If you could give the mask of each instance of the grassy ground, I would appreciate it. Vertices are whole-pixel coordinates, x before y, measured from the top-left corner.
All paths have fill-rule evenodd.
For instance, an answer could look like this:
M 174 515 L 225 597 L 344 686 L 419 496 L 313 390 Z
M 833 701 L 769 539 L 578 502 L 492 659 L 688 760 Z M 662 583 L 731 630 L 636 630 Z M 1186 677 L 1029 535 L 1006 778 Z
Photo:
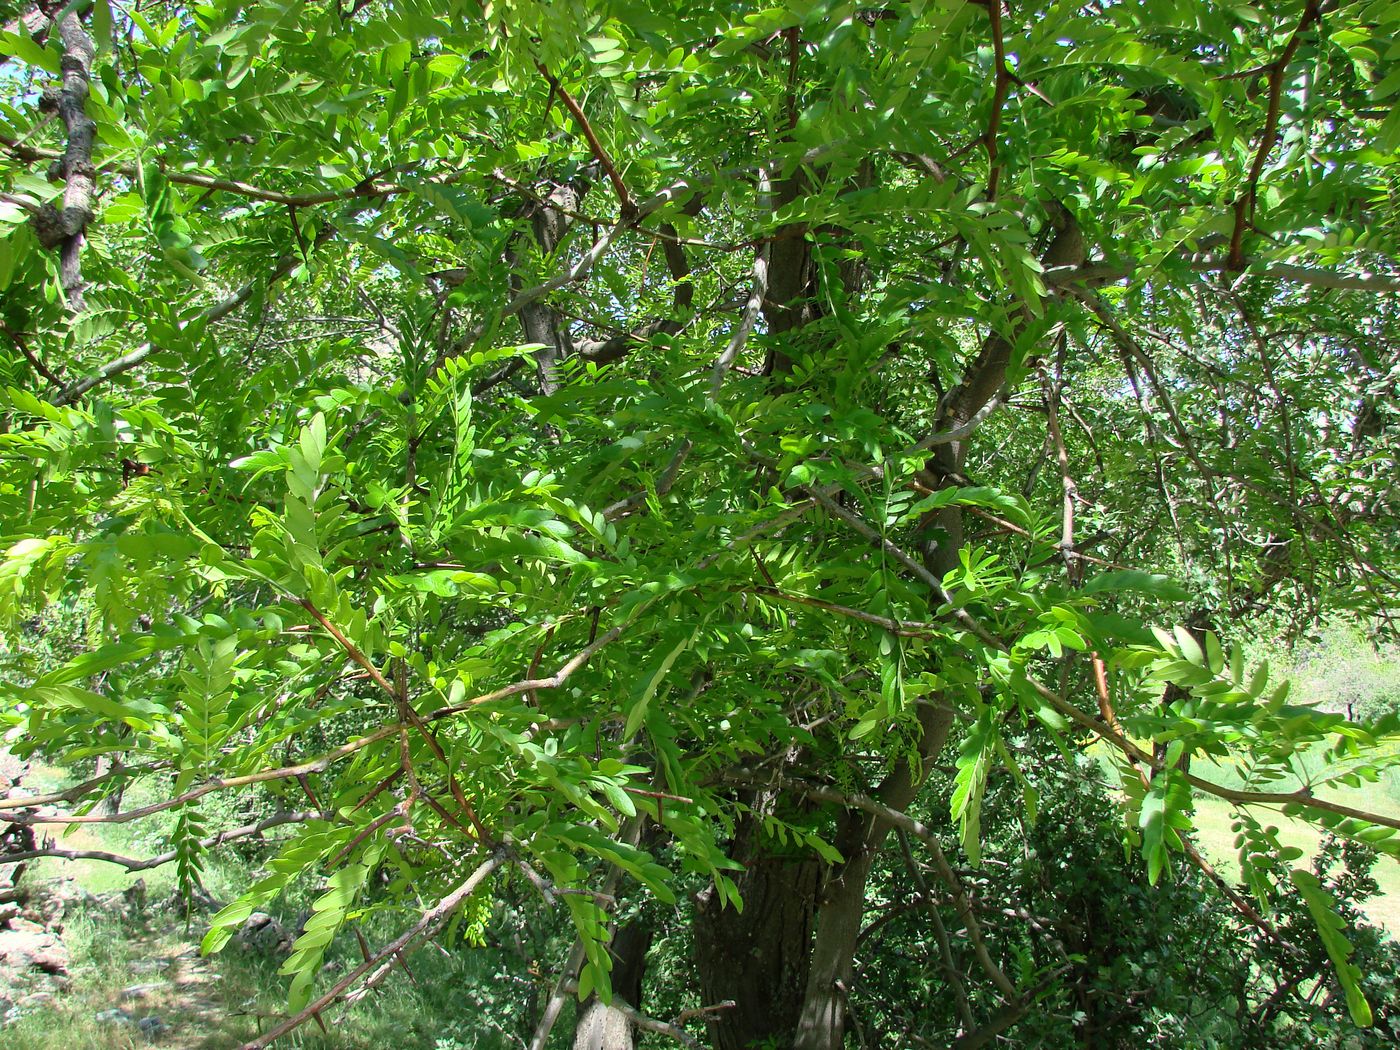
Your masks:
M 1195 841 L 1205 855 L 1228 880 L 1236 881 L 1239 871 L 1231 804 L 1214 796 L 1199 792 L 1195 802 Z M 1329 774 L 1328 758 L 1320 753 L 1303 757 L 1293 775 L 1267 785 L 1248 785 L 1235 767 L 1199 762 L 1192 765 L 1192 773 L 1221 786 L 1236 789 L 1248 787 L 1286 793 L 1317 782 Z M 1353 788 L 1321 787 L 1315 794 L 1375 814 L 1400 818 L 1400 770 L 1391 769 L 1375 783 Z M 1371 873 L 1380 886 L 1380 893 L 1363 906 L 1368 918 L 1400 939 L 1400 860 L 1381 855 Z M 1311 824 L 1256 806 L 1252 811 L 1261 823 L 1278 826 L 1281 844 L 1300 848 L 1310 860 L 1317 852 L 1324 834 Z M 1106 745 L 1096 744 L 1089 751 L 1099 757 L 1110 783 L 1117 778 L 1108 762 Z
M 133 920 L 90 904 L 65 917 L 62 938 L 70 954 L 70 987 L 42 1002 L 25 1001 L 30 988 L 7 988 L 0 974 L 0 994 L 23 1004 L 20 1020 L 0 1030 L 0 1049 L 14 1050 L 126 1050 L 152 1046 L 175 1050 L 227 1050 L 246 1042 L 285 1017 L 287 978 L 276 973 L 281 957 L 232 944 L 216 956 L 203 959 L 198 951 L 206 917 L 198 914 L 188 923 L 168 905 L 175 891 L 174 865 L 134 874 L 106 862 L 45 860 L 32 866 L 25 882 L 68 879 L 95 896 L 116 895 L 140 881 L 152 906 Z M 409 954 L 406 965 L 369 998 L 326 1015 L 327 1032 L 312 1024 L 278 1041 L 278 1047 L 312 1050 L 495 1050 L 522 1045 L 503 1006 L 523 1002 L 529 979 L 515 957 L 494 949 L 445 953 L 431 946 Z M 133 825 L 82 825 L 71 831 L 48 829 L 64 847 L 144 856 L 157 851 Z M 204 886 L 216 900 L 231 901 L 256 875 L 235 859 L 210 858 Z M 337 945 L 317 986 L 323 989 L 358 961 L 353 944 Z M 34 767 L 25 782 L 35 792 L 59 789 L 68 782 L 59 769 Z M 274 915 L 290 928 L 310 896 L 293 894 Z M 399 930 L 367 928 L 370 943 L 388 940 Z M 137 1022 L 158 1017 L 162 1028 L 150 1035 Z M 100 1020 L 99 1014 L 124 1010 L 125 1020 Z M 125 804 L 140 805 L 138 791 Z
M 1206 797 L 1197 799 L 1198 840 L 1204 851 L 1232 878 L 1238 871 L 1230 804 L 1216 798 Z M 1318 796 L 1383 816 L 1400 817 L 1400 770 L 1392 769 L 1383 774 L 1378 781 L 1351 788 L 1322 787 L 1315 790 Z M 1368 916 L 1395 936 L 1400 937 L 1400 859 L 1380 856 L 1372 873 L 1381 888 L 1380 894 L 1364 905 Z M 1319 752 L 1305 754 L 1298 763 L 1294 774 L 1268 786 L 1269 791 L 1291 791 L 1320 781 L 1337 770 L 1329 765 L 1327 756 Z M 1281 842 L 1298 847 L 1310 858 L 1317 852 L 1323 834 L 1307 823 L 1278 814 L 1264 822 L 1278 826 Z M 1215 783 L 1234 788 L 1245 786 L 1243 780 L 1231 766 L 1198 765 L 1193 771 Z M 1263 820 L 1262 811 L 1256 811 L 1256 818 Z
M 231 1050 L 284 1018 L 286 978 L 277 973 L 278 960 L 260 952 L 232 947 L 207 960 L 198 954 L 199 922 L 190 929 L 157 913 L 148 921 L 125 923 L 108 915 L 79 917 L 68 923 L 63 935 L 72 957 L 70 989 L 39 1007 L 26 1008 L 20 1020 L 0 1031 L 0 1045 L 6 1050 L 131 1050 L 138 1047 L 161 1047 L 170 1050 Z M 407 956 L 412 978 L 400 970 L 366 1001 L 327 1013 L 327 1032 L 312 1023 L 280 1040 L 276 1046 L 309 1050 L 476 1050 L 502 1050 L 523 1045 L 517 1035 L 504 1033 L 511 1019 L 493 1017 L 496 1005 L 481 1001 L 473 990 L 489 990 L 506 976 L 498 953 L 487 950 L 446 955 L 427 947 Z M 318 984 L 326 987 L 356 960 L 340 957 Z M 149 1036 L 137 1023 L 158 1017 L 161 1028 Z M 99 1016 L 118 1008 L 130 1018 L 116 1023 Z
M 1400 706 L 1400 649 L 1389 647 L 1377 651 L 1362 633 L 1341 626 L 1330 628 L 1309 650 L 1291 654 L 1268 653 L 1276 668 L 1293 680 L 1297 699 L 1338 711 L 1345 709 L 1358 717 L 1373 718 Z M 1230 805 L 1214 797 L 1197 798 L 1196 820 L 1198 844 L 1229 878 L 1239 874 Z M 1322 788 L 1316 792 L 1322 797 L 1385 816 L 1400 817 L 1400 768 L 1384 772 L 1376 783 L 1352 788 Z M 1381 856 L 1372 872 L 1382 891 L 1364 906 L 1369 918 L 1400 939 L 1400 861 Z M 1287 791 L 1314 784 L 1341 771 L 1323 750 L 1303 755 L 1291 776 L 1268 786 L 1268 790 Z M 1310 859 L 1316 852 L 1322 836 L 1308 824 L 1279 814 L 1265 821 L 1278 826 L 1282 843 L 1302 849 Z M 1192 771 L 1217 784 L 1233 788 L 1246 787 L 1237 767 L 1197 762 Z M 1264 820 L 1264 811 L 1256 810 L 1256 818 Z
M 1218 799 L 1202 798 L 1196 802 L 1196 842 L 1201 850 L 1227 879 L 1234 881 L 1239 875 L 1230 804 Z M 1363 909 L 1371 921 L 1384 928 L 1394 937 L 1400 937 L 1400 861 L 1382 856 L 1371 873 L 1380 886 L 1380 893 L 1365 903 Z M 1322 835 L 1310 825 L 1280 815 L 1270 822 L 1278 826 L 1280 841 L 1286 846 L 1299 847 L 1309 859 L 1316 854 Z

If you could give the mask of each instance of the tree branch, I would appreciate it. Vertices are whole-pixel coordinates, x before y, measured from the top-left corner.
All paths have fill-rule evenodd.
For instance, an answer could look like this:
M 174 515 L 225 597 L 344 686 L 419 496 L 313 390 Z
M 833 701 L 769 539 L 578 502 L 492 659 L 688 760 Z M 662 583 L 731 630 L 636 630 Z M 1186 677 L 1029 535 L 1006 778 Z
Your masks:
M 529 1043 L 528 1050 L 544 1050 L 550 1034 L 569 995 L 569 989 L 586 957 L 586 945 L 579 936 L 575 941 Z M 620 834 L 621 840 L 634 847 L 640 840 L 642 821 L 639 815 L 628 819 Z M 602 896 L 610 898 L 614 897 L 622 877 L 621 869 L 611 865 L 602 885 Z
M 740 318 L 724 350 L 716 360 L 712 368 L 708 396 L 711 402 L 717 397 L 725 376 L 745 346 L 755 326 L 768 292 L 768 272 L 770 256 L 770 243 L 766 238 L 755 254 L 751 291 Z M 759 181 L 760 189 L 760 198 L 765 200 L 771 197 L 771 185 L 766 171 L 760 169 Z
M 933 924 L 945 975 L 953 990 L 958 1012 L 966 1030 L 972 1030 L 974 1022 L 967 996 L 966 984 L 967 976 L 954 965 L 950 939 L 932 892 L 910 849 L 908 832 L 901 828 L 896 830 L 896 837 L 906 868 L 919 890 L 921 901 L 927 909 Z
M 579 126 L 595 158 L 610 180 L 619 201 L 620 216 L 625 220 L 636 213 L 636 207 L 611 158 L 603 147 L 581 107 L 542 63 L 537 61 L 536 66 Z
M 1328 289 L 1400 293 L 1400 277 L 1382 275 L 1344 273 L 1337 270 L 1245 258 L 1238 267 L 1225 258 L 1191 254 L 1182 259 L 1187 268 L 1200 273 L 1243 272 L 1248 275 Z M 1075 283 L 1109 283 L 1135 277 L 1136 269 L 1133 264 L 1100 262 L 1083 265 L 1066 265 L 1047 268 L 1041 275 L 1042 282 L 1049 286 L 1059 287 Z
M 0 865 L 16 863 L 43 858 L 55 858 L 65 860 L 95 860 L 120 866 L 132 873 L 158 868 L 177 859 L 178 852 L 174 850 L 149 858 L 133 858 L 98 850 L 73 850 L 51 847 L 14 853 L 0 853 Z M 254 823 L 219 832 L 202 840 L 201 848 L 210 849 L 229 841 L 252 837 L 276 827 L 326 818 L 325 812 L 304 811 L 278 814 Z
M 26 33 L 41 45 L 45 42 L 47 34 L 51 26 L 51 15 L 38 4 L 30 3 L 25 5 L 28 9 L 3 26 L 3 33 L 16 35 Z M 14 56 L 0 54 L 0 67 Z
M 1301 43 L 1303 35 L 1322 15 L 1319 0 L 1305 0 L 1304 11 L 1293 33 L 1281 54 L 1269 67 L 1268 96 L 1265 125 L 1244 186 L 1234 205 L 1234 221 L 1228 257 L 1229 269 L 1239 270 L 1244 268 L 1243 243 L 1246 227 L 1251 224 L 1257 201 L 1258 184 L 1269 156 L 1275 144 L 1280 119 L 1284 78 L 1288 68 Z
M 685 323 L 681 318 L 691 310 L 694 299 L 694 284 L 691 278 L 691 269 L 683 246 L 675 235 L 675 227 L 666 222 L 660 226 L 661 234 L 670 234 L 658 238 L 673 283 L 672 304 L 672 317 L 655 319 L 626 332 L 619 333 L 602 340 L 580 340 L 575 343 L 575 352 L 580 358 L 598 364 L 606 364 L 624 357 L 632 348 L 644 344 L 657 334 L 673 335 L 681 331 Z
M 397 721 L 348 742 L 305 762 L 230 778 L 213 780 L 189 789 L 177 796 L 134 809 L 112 814 L 68 813 L 39 813 L 7 816 L 3 818 L 7 823 L 24 824 L 124 823 L 167 810 L 214 792 L 258 783 L 297 778 L 324 771 L 337 761 L 376 743 L 398 736 L 402 728 Z M 554 675 L 541 679 L 526 679 L 419 717 L 426 723 L 454 716 L 486 703 L 538 690 L 559 688 L 598 651 L 622 635 L 628 625 L 624 623 L 605 633 L 565 662 Z M 33 809 L 50 801 L 75 797 L 71 791 L 58 795 L 0 799 L 0 812 Z M 100 778 L 79 787 L 87 788 L 106 778 Z
M 209 191 L 222 192 L 252 200 L 298 209 L 330 203 L 377 197 L 385 198 L 412 192 L 412 186 L 386 182 L 370 177 L 347 189 L 333 189 L 295 193 L 266 188 L 245 181 L 169 168 L 165 159 L 158 159 L 157 163 L 168 182 Z M 0 133 L 0 148 L 18 160 L 28 163 L 57 160 L 64 155 L 59 151 L 26 145 L 20 140 Z M 97 170 L 134 181 L 140 177 L 136 166 L 102 164 Z M 460 179 L 460 172 L 451 171 L 430 177 L 431 182 L 446 183 Z
M 608 1008 L 619 1012 L 638 1028 L 665 1036 L 693 1050 L 704 1050 L 703 1044 L 675 1023 L 661 1020 L 642 1013 L 615 995 Z M 569 994 L 577 993 L 578 985 L 576 979 L 569 979 L 563 986 L 565 992 Z
M 442 899 L 408 930 L 363 962 L 302 1010 L 267 1032 L 244 1044 L 239 1050 L 263 1050 L 277 1039 L 299 1027 L 339 1000 L 354 984 L 371 971 L 380 968 L 379 981 L 388 970 L 382 965 L 386 959 L 391 961 L 424 937 L 430 936 L 448 920 L 452 914 L 507 858 L 504 849 L 498 848 L 458 887 Z
M 1316 796 L 1306 789 L 1293 792 L 1273 792 L 1232 789 L 1184 772 L 1182 776 L 1194 787 L 1220 798 L 1236 803 L 1285 806 L 1299 805 L 1368 823 L 1400 829 L 1400 818 L 1362 810 Z M 1164 769 L 1164 763 L 1070 702 L 1032 676 L 1027 675 L 1026 680 L 1036 693 L 1062 714 L 1128 755 L 1155 770 Z M 821 490 L 807 489 L 808 494 L 834 516 L 844 521 L 860 534 L 878 545 L 928 585 L 941 603 L 948 604 L 948 598 L 940 582 L 923 565 L 858 517 L 835 503 Z M 951 608 L 951 614 L 979 640 L 1000 652 L 1009 652 L 1011 648 L 963 608 Z
M 989 202 L 996 199 L 1000 174 L 997 139 L 1005 103 L 1012 80 L 1006 61 L 1004 36 L 1002 25 L 1002 0 L 987 0 L 985 5 L 988 11 L 993 50 L 994 86 L 991 108 L 983 141 L 986 150 L 989 167 L 986 195 Z
M 60 248 L 60 280 L 71 310 L 75 313 L 83 312 L 85 286 L 82 276 L 81 258 L 88 224 L 92 217 L 92 198 L 95 187 L 95 171 L 91 158 L 97 124 L 85 112 L 95 47 L 77 12 L 70 8 L 60 21 L 58 29 L 63 48 L 61 60 L 62 88 L 58 102 L 58 111 L 67 131 L 67 144 L 61 163 L 61 173 L 65 183 L 60 221 L 63 238 Z
M 304 262 L 302 257 L 296 253 L 286 256 L 265 279 L 247 283 L 232 295 L 178 326 L 182 331 L 195 324 L 209 324 L 226 317 L 249 300 L 259 287 L 268 287 L 285 277 Z M 160 348 L 149 342 L 104 364 L 89 376 L 69 386 L 51 402 L 58 406 L 71 405 L 95 387 L 138 366 Z M 315 243 L 319 245 L 334 235 L 334 228 L 326 225 L 318 232 Z

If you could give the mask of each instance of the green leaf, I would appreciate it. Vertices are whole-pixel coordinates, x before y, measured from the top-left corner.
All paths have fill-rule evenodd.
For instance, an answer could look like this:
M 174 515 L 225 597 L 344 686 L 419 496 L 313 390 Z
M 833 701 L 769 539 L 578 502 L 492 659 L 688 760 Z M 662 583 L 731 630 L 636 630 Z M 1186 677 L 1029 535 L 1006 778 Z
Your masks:
M 370 873 L 370 865 L 355 863 L 340 869 L 328 881 L 326 890 L 312 903 L 312 914 L 305 923 L 304 930 L 294 943 L 292 952 L 279 969 L 278 973 L 294 978 L 289 986 L 287 1005 L 290 1012 L 299 1012 L 310 1001 L 312 984 L 319 970 L 326 950 L 345 921 L 348 913 Z
M 1206 668 L 1206 659 L 1200 645 L 1190 631 L 1186 627 L 1178 626 L 1173 629 L 1173 634 L 1179 649 L 1184 659 L 1189 663 L 1199 668 Z
M 1345 926 L 1337 912 L 1331 896 L 1312 873 L 1301 869 L 1292 869 L 1289 877 L 1304 898 L 1345 995 L 1348 1009 L 1353 1020 L 1359 1027 L 1369 1027 L 1373 1021 L 1372 1011 L 1360 987 L 1362 974 L 1356 966 L 1349 961 L 1354 949 L 1345 936 Z
M 626 709 L 626 726 L 623 735 L 629 739 L 634 736 L 647 716 L 647 709 L 669 671 L 679 657 L 693 643 L 699 629 L 677 626 L 662 638 L 657 654 L 640 677 L 634 683 Z
M 844 859 L 838 850 L 814 833 L 808 833 L 803 836 L 807 844 L 826 862 L 834 865 L 843 863 Z
M 1084 594 L 1141 593 L 1172 602 L 1181 602 L 1189 599 L 1190 593 L 1169 577 L 1137 570 L 1117 570 L 1098 574 L 1086 580 L 1081 589 Z
M 961 742 L 957 759 L 953 793 L 951 797 L 951 811 L 953 818 L 959 822 L 962 846 L 972 865 L 980 865 L 980 810 L 990 764 L 1000 739 L 996 729 L 992 708 L 984 708 Z

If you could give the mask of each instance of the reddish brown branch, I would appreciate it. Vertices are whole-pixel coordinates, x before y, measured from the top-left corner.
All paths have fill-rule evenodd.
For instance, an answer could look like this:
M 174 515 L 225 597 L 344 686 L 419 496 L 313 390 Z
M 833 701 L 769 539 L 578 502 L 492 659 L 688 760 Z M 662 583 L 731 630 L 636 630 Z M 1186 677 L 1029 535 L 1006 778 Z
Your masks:
M 784 591 L 774 586 L 756 586 L 736 589 L 790 603 L 806 605 L 876 626 L 902 637 L 933 637 L 945 633 L 932 623 L 898 620 L 809 596 Z
M 1184 852 L 1193 865 L 1198 868 L 1227 899 L 1242 917 L 1272 940 L 1289 951 L 1298 952 L 1297 948 L 1281 934 L 1277 927 L 1260 913 L 1233 887 L 1229 885 L 1197 848 L 1185 831 L 1177 831 Z M 1095 651 L 1091 656 L 1096 691 L 1101 717 L 1114 733 L 1122 736 L 1123 732 L 1112 703 L 1108 685 L 1106 667 L 1100 655 Z M 1150 789 L 1151 779 L 1143 764 L 1130 757 L 1130 761 L 1144 788 Z
M 167 810 L 214 792 L 254 784 L 295 778 L 324 771 L 336 762 L 367 747 L 398 735 L 402 727 L 396 722 L 350 741 L 307 762 L 225 779 L 216 779 L 194 787 L 172 798 L 116 814 L 50 813 L 21 814 L 13 811 L 31 809 L 56 801 L 69 801 L 82 796 L 77 789 L 53 795 L 0 799 L 0 811 L 13 813 L 2 818 L 8 823 L 25 824 L 125 823 Z M 606 632 L 565 662 L 554 675 L 540 679 L 526 679 L 419 717 L 426 723 L 455 716 L 483 704 L 536 690 L 559 688 L 602 648 L 622 635 L 628 625 L 622 624 Z M 109 778 L 103 776 L 78 787 L 89 788 Z M 386 782 L 376 789 L 374 794 L 388 786 Z
M 1321 7 L 1317 0 L 1306 0 L 1303 14 L 1280 56 L 1268 66 L 1268 99 L 1264 129 L 1243 189 L 1234 203 L 1234 223 L 1228 256 L 1229 267 L 1236 271 L 1245 269 L 1243 246 L 1245 230 L 1252 222 L 1257 199 L 1258 184 L 1276 140 L 1281 114 L 1284 79 L 1288 68 L 1301 43 L 1303 35 L 1321 16 Z
M 836 503 L 820 489 L 807 488 L 806 492 L 833 516 L 882 549 L 922 581 L 941 604 L 948 605 L 950 615 L 970 631 L 972 636 L 992 650 L 1010 652 L 1009 645 L 990 631 L 981 621 L 965 609 L 953 606 L 940 581 L 923 565 L 859 517 Z M 1400 818 L 1359 809 L 1316 796 L 1306 789 L 1292 792 L 1274 792 L 1233 789 L 1184 772 L 1180 775 L 1193 787 L 1233 803 L 1283 806 L 1298 805 L 1367 823 L 1400 829 Z M 1100 720 L 1096 719 L 1035 678 L 1027 675 L 1027 682 L 1036 693 L 1058 711 L 1085 729 L 1117 748 L 1130 758 L 1155 771 L 1164 767 L 1164 763 Z
M 62 380 L 51 370 L 44 363 L 32 350 L 28 345 L 23 335 L 13 330 L 1 320 L 0 328 L 26 359 L 35 372 L 57 390 L 62 391 L 64 387 Z
M 301 598 L 296 601 L 339 643 L 351 660 L 363 668 L 375 683 L 391 698 L 399 699 L 399 694 L 379 670 L 360 649 L 351 642 L 334 624 L 329 621 L 309 599 Z
M 983 141 L 987 154 L 989 167 L 987 186 L 987 200 L 995 200 L 1000 176 L 998 136 L 1005 102 L 1014 78 L 1007 66 L 1002 21 L 1001 0 L 991 0 L 987 5 L 991 31 L 995 79 L 992 103 L 987 126 Z
M 619 201 L 621 218 L 626 221 L 637 215 L 637 209 L 612 160 L 602 145 L 584 112 L 576 101 L 542 63 L 536 62 L 537 68 L 577 123 L 589 146 L 591 152 L 610 180 Z

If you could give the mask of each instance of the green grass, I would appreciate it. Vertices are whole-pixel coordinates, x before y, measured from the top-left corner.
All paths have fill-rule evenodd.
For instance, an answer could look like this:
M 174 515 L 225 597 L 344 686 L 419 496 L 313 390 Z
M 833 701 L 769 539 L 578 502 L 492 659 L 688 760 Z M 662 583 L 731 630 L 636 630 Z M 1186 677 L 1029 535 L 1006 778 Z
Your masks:
M 32 866 L 25 881 L 71 879 L 94 896 L 114 895 L 143 880 L 151 907 L 141 921 L 128 921 L 106 908 L 85 907 L 65 918 L 62 937 L 70 955 L 70 986 L 44 1003 L 24 1006 L 20 1021 L 0 1031 L 2 1050 L 127 1050 L 152 1046 L 175 1050 L 222 1050 L 239 1046 L 285 1017 L 287 978 L 277 972 L 280 958 L 232 945 L 209 959 L 200 958 L 197 944 L 206 927 L 201 915 L 186 926 L 178 912 L 167 907 L 177 887 L 174 864 L 134 874 L 104 861 L 47 859 Z M 499 949 L 444 951 L 428 946 L 408 955 L 410 974 L 399 969 L 368 999 L 326 1013 L 327 1032 L 312 1023 L 278 1041 L 278 1047 L 312 1050 L 378 1050 L 385 1047 L 433 1050 L 495 1050 L 521 1046 L 520 1039 L 501 1031 L 519 1029 L 514 1013 L 529 996 L 530 979 L 519 959 Z M 132 824 L 93 824 L 46 828 L 60 846 L 142 856 L 162 851 L 165 823 L 148 830 Z M 216 900 L 231 900 L 256 878 L 256 872 L 230 853 L 209 858 L 203 884 Z M 328 955 L 331 967 L 316 983 L 322 991 L 360 959 L 354 938 L 343 938 Z M 97 1014 L 116 1008 L 125 1009 L 134 1020 L 157 1015 L 169 1027 L 153 1040 L 134 1025 L 97 1021 Z M 25 782 L 36 793 L 63 789 L 70 781 L 60 770 L 35 764 Z M 291 928 L 314 892 L 305 886 L 280 903 L 274 914 Z M 387 941 L 400 931 L 392 921 L 382 919 L 370 922 L 364 932 L 371 945 Z M 141 805 L 149 790 L 135 786 L 123 805 Z M 37 986 L 0 991 L 21 1002 Z M 123 998 L 123 989 L 156 984 L 138 997 Z
M 1228 881 L 1236 881 L 1239 876 L 1238 858 L 1232 829 L 1232 806 L 1219 798 L 1207 797 L 1196 799 L 1195 826 L 1195 841 L 1203 853 Z M 1371 921 L 1387 930 L 1394 937 L 1400 937 L 1400 860 L 1381 855 L 1371 873 L 1380 887 L 1380 893 L 1363 904 L 1362 909 Z M 1298 847 L 1309 860 L 1317 853 L 1323 836 L 1313 825 L 1280 815 L 1268 822 L 1278 827 L 1278 838 L 1283 845 Z M 1365 802 L 1351 798 L 1352 805 L 1365 806 Z M 1396 808 L 1381 811 L 1395 814 Z
M 1231 803 L 1200 791 L 1195 800 L 1194 839 L 1206 857 L 1228 881 L 1238 881 L 1239 870 Z M 1322 750 L 1301 755 L 1292 774 L 1269 784 L 1248 784 L 1235 765 L 1195 762 L 1190 770 L 1194 775 L 1226 788 L 1291 792 L 1340 771 Z M 1384 771 L 1376 782 L 1353 787 L 1324 786 L 1315 790 L 1318 796 L 1378 815 L 1400 818 L 1400 768 Z M 1388 931 L 1392 937 L 1400 938 L 1400 860 L 1381 855 L 1372 871 L 1381 891 L 1362 907 L 1370 920 Z M 1324 832 L 1300 819 L 1286 817 L 1275 810 L 1256 806 L 1250 810 L 1263 824 L 1278 826 L 1280 843 L 1299 848 L 1309 860 L 1317 854 Z M 1098 758 L 1108 783 L 1116 784 L 1117 775 L 1109 760 L 1109 746 L 1097 741 L 1088 751 Z
M 1315 749 L 1300 756 L 1292 775 L 1268 784 L 1247 784 L 1236 767 L 1226 764 L 1195 763 L 1191 772 L 1221 786 L 1287 792 L 1318 783 L 1341 770 L 1322 749 Z M 1203 851 L 1228 879 L 1239 877 L 1230 803 L 1204 794 L 1196 799 L 1196 838 Z M 1400 817 L 1400 770 L 1385 770 L 1375 783 L 1364 783 L 1356 787 L 1323 786 L 1315 789 L 1317 796 L 1382 816 Z M 1400 936 L 1400 860 L 1381 855 L 1371 873 L 1380 886 L 1380 893 L 1363 905 L 1367 916 L 1394 936 Z M 1316 854 L 1324 833 L 1307 822 L 1255 807 L 1255 818 L 1278 827 L 1281 844 L 1301 848 L 1308 859 Z
M 108 914 L 86 914 L 70 921 L 63 934 L 72 956 L 71 987 L 41 1007 L 27 1009 L 17 1023 L 5 1028 L 0 1038 L 4 1050 L 133 1050 L 137 1047 L 162 1047 L 168 1050 L 229 1050 L 273 1026 L 285 1016 L 286 978 L 277 973 L 278 960 L 258 952 L 231 947 L 206 960 L 198 954 L 199 923 L 191 929 L 161 917 L 142 923 L 126 923 Z M 433 1050 L 500 1050 L 521 1045 L 518 1039 L 504 1039 L 494 1024 L 512 1027 L 504 1008 L 493 1019 L 493 1004 L 480 999 L 501 979 L 501 954 L 489 950 L 456 952 L 448 956 L 429 946 L 408 955 L 413 979 L 400 970 L 370 997 L 356 1004 L 327 1011 L 325 1032 L 312 1023 L 278 1041 L 278 1047 L 312 1050 L 379 1050 L 386 1047 Z M 135 1019 L 157 1016 L 169 1027 L 152 1040 L 134 1025 L 97 1021 L 97 1014 L 120 1006 Z M 317 985 L 323 990 L 357 960 L 342 953 Z M 139 985 L 155 985 L 137 997 L 123 997 L 122 990 Z M 371 942 L 386 939 L 387 930 L 370 930 Z

